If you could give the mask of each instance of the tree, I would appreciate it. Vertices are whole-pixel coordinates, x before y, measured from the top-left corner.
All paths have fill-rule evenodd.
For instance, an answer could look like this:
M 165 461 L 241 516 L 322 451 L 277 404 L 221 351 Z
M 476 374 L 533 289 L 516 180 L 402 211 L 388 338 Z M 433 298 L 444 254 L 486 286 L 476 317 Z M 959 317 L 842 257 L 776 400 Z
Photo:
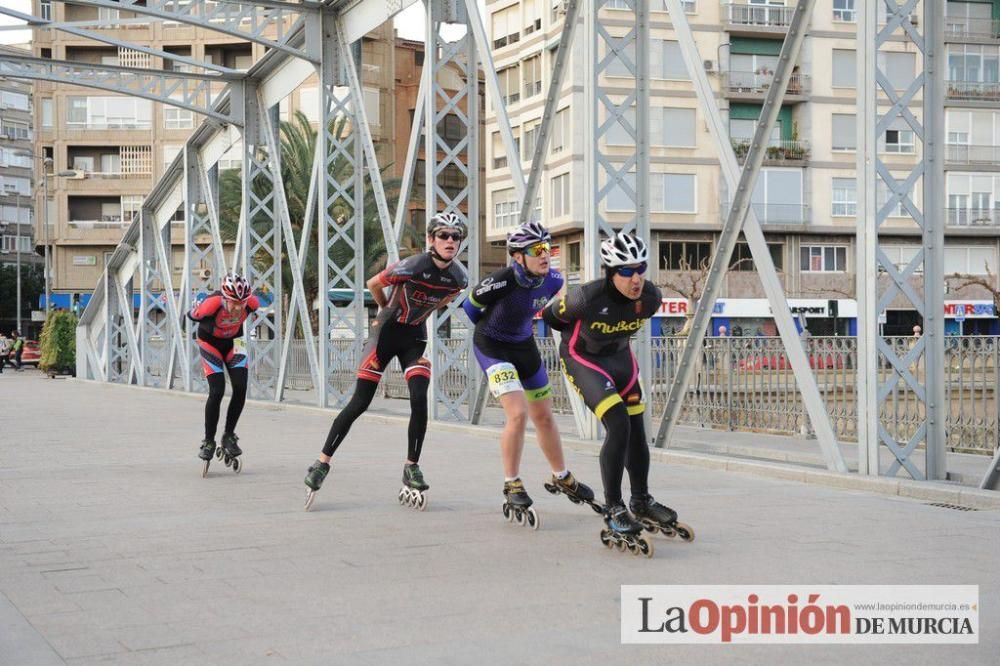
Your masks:
M 304 113 L 297 111 L 292 121 L 283 121 L 280 126 L 281 170 L 291 224 L 297 246 L 301 238 L 318 133 Z M 383 267 L 386 250 L 374 192 L 369 178 L 365 178 L 364 201 L 364 262 L 366 279 Z M 226 170 L 220 174 L 220 228 L 223 241 L 234 242 L 238 228 L 242 195 L 240 170 Z M 319 288 L 318 283 L 319 205 L 315 205 L 308 250 L 301 260 L 303 264 L 303 284 L 307 302 L 311 306 L 317 299 Z M 344 266 L 354 258 L 355 252 L 348 243 L 341 241 L 330 247 L 330 258 L 336 265 Z M 337 182 L 348 182 L 353 176 L 353 166 L 339 155 L 330 166 L 330 174 Z M 339 196 L 330 205 L 331 214 L 337 219 L 346 221 L 354 213 L 348 201 Z M 399 201 L 400 179 L 382 180 L 388 203 L 397 200 L 397 205 L 406 205 Z M 420 239 L 416 229 L 408 221 L 403 228 L 402 241 L 419 248 Z M 332 121 L 331 132 L 336 136 L 345 137 L 351 132 L 345 118 Z M 293 280 L 286 252 L 282 246 L 282 284 L 291 285 Z M 262 215 L 251 221 L 262 234 L 270 227 L 271 221 Z M 265 178 L 251 184 L 258 195 L 263 196 L 270 186 Z M 270 258 L 264 255 L 253 258 L 260 269 L 267 269 Z M 389 167 L 382 168 L 383 175 Z
M 77 317 L 72 312 L 52 310 L 47 317 L 40 338 L 40 351 L 39 368 L 44 371 L 59 372 L 71 372 L 75 369 L 76 343 L 75 333 L 77 324 Z
M 44 291 L 44 279 L 41 265 L 24 263 L 22 256 L 21 275 L 21 297 L 20 310 L 22 318 L 28 318 L 32 309 L 32 303 L 37 303 L 39 297 Z M 16 320 L 18 308 L 17 299 L 17 269 L 16 264 L 0 265 L 0 319 Z
M 661 277 L 660 284 L 667 289 L 679 295 L 688 301 L 685 324 L 678 335 L 685 336 L 689 334 L 693 319 L 696 302 L 701 298 L 710 268 L 710 260 L 707 256 L 701 260 L 697 267 L 693 267 L 686 256 L 681 256 L 678 263 L 679 269 L 666 277 Z M 741 259 L 733 262 L 729 268 L 730 272 L 747 262 L 752 263 L 751 259 Z M 708 331 L 709 336 L 715 335 L 716 331 Z

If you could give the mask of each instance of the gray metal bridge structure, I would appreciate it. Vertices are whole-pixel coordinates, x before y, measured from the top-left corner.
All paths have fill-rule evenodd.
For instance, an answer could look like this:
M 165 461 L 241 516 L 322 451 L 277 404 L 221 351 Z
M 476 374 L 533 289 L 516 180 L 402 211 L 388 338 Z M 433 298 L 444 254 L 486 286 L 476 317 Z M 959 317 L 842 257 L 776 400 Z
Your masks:
M 471 281 L 477 280 L 480 214 L 478 72 L 483 70 L 524 221 L 530 217 L 572 45 L 585 60 L 584 166 L 585 170 L 584 266 L 587 277 L 598 275 L 601 237 L 623 228 L 650 240 L 650 125 L 649 0 L 626 0 L 633 21 L 622 36 L 603 25 L 599 12 L 608 0 L 562 0 L 565 19 L 546 96 L 543 118 L 528 170 L 523 170 L 477 0 L 425 0 L 425 58 L 399 198 L 394 210 L 386 197 L 360 83 L 361 37 L 414 4 L 415 0 L 73 0 L 73 4 L 134 12 L 144 21 L 177 21 L 264 45 L 268 52 L 245 73 L 107 36 L 100 22 L 57 22 L 0 7 L 0 13 L 23 20 L 36 29 L 59 30 L 184 65 L 184 72 L 89 64 L 0 54 L 0 76 L 67 83 L 131 95 L 194 111 L 205 117 L 142 204 L 112 256 L 79 323 L 77 339 L 78 376 L 92 380 L 192 391 L 204 390 L 190 323 L 181 317 L 199 293 L 211 291 L 210 279 L 191 267 L 207 263 L 216 277 L 231 269 L 245 274 L 273 307 L 249 323 L 250 396 L 281 402 L 293 344 L 303 341 L 319 407 L 343 405 L 352 385 L 336 378 L 352 373 L 362 340 L 360 333 L 346 344 L 333 338 L 336 330 L 364 331 L 364 192 L 372 187 L 388 260 L 396 261 L 422 135 L 426 140 L 424 191 L 427 213 L 450 211 L 470 221 L 463 257 Z M 857 290 L 859 305 L 856 378 L 858 475 L 947 479 L 943 289 L 914 290 L 908 278 L 922 271 L 925 285 L 943 285 L 944 213 L 944 2 L 881 0 L 887 18 L 880 25 L 876 2 L 864 2 L 858 12 L 857 189 Z M 681 1 L 663 0 L 716 149 L 731 202 L 687 341 L 682 348 L 661 413 L 651 414 L 654 447 L 668 446 L 691 387 L 712 311 L 740 232 L 748 242 L 817 445 L 829 471 L 849 472 L 750 200 L 778 113 L 801 48 L 815 0 L 797 2 L 743 167 L 739 166 Z M 433 419 L 477 422 L 486 396 L 470 351 L 455 302 L 431 320 L 430 352 L 434 368 L 430 408 Z M 313 75 L 319 80 L 319 130 L 302 233 L 293 233 L 280 166 L 277 104 Z M 219 159 L 236 145 L 242 145 L 242 204 L 234 253 L 227 264 L 219 222 Z M 921 229 L 922 248 L 901 271 L 879 247 L 879 227 L 900 204 Z M 895 178 L 877 154 L 877 136 L 901 119 L 922 143 L 921 161 L 905 178 Z M 890 344 L 878 334 L 877 315 L 902 294 L 925 321 L 925 334 L 911 347 Z M 877 57 L 883 43 L 904 38 L 921 54 L 922 68 L 902 95 L 893 89 Z M 920 402 L 918 422 L 903 430 L 880 418 L 882 405 L 902 386 Z M 334 307 L 322 296 L 315 311 L 305 296 L 303 266 L 308 255 L 318 257 L 320 295 L 334 288 L 350 295 L 348 307 Z M 631 197 L 635 214 L 627 224 L 613 227 L 602 215 L 603 201 L 616 188 Z M 635 150 L 625 158 L 602 153 L 602 140 L 617 124 L 630 134 Z M 609 68 L 623 66 L 633 75 L 634 90 L 609 92 L 601 83 Z M 439 122 L 449 113 L 459 118 L 464 129 L 457 143 L 438 136 Z M 579 401 L 572 401 L 580 435 L 596 437 L 597 426 Z M 647 329 L 636 340 L 644 376 L 651 377 L 652 345 Z M 465 175 L 465 185 L 457 194 L 440 186 L 442 172 L 452 165 Z M 981 488 L 1000 490 L 999 452 L 983 473 Z M 176 285 L 170 261 L 172 246 L 184 244 L 184 272 Z M 441 70 L 461 71 L 464 84 L 458 91 L 442 86 Z M 890 196 L 882 206 L 876 204 L 877 182 L 883 182 Z M 910 111 L 910 101 L 922 99 L 920 118 Z M 208 95 L 212 84 L 226 84 L 221 96 Z M 878 273 L 889 275 L 889 287 L 879 290 Z M 318 225 L 316 247 L 310 246 L 312 224 Z M 139 313 L 133 313 L 132 294 L 140 294 Z M 183 224 L 172 222 L 179 207 L 184 209 Z M 891 452 L 891 464 L 879 462 L 884 450 Z

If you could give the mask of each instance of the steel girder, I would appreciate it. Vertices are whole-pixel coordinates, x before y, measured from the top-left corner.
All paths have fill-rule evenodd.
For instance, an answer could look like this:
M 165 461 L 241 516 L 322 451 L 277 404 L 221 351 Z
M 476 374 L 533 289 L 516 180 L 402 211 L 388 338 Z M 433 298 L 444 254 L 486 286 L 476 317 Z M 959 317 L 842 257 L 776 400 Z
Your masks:
M 0 59 L 0 76 L 36 80 L 42 80 L 88 87 L 120 93 L 186 109 L 227 123 L 242 124 L 242 119 L 236 112 L 224 113 L 215 109 L 212 101 L 211 86 L 214 81 L 227 81 L 232 85 L 241 86 L 240 77 L 224 74 L 209 76 L 191 73 L 150 70 L 87 63 L 85 64 L 24 56 L 1 54 Z
M 319 8 L 313 4 L 301 4 L 245 1 L 239 2 L 207 2 L 191 0 L 72 0 L 72 4 L 122 11 L 127 11 L 167 21 L 174 21 L 210 30 L 260 44 L 306 60 L 312 60 L 305 51 L 290 44 L 290 40 L 310 16 L 315 16 Z M 113 27 L 116 21 L 98 22 L 99 27 Z M 267 32 L 274 34 L 275 38 L 266 37 Z

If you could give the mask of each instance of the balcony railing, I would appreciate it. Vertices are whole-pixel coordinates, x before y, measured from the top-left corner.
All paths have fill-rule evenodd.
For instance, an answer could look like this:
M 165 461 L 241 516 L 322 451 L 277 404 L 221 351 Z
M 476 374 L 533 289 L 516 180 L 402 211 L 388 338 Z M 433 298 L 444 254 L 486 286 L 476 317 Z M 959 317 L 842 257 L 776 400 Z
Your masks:
M 957 144 L 947 144 L 946 161 L 955 163 L 968 164 L 1000 164 L 1000 146 Z
M 152 128 L 152 121 L 129 119 L 114 119 L 103 123 L 97 122 L 75 121 L 69 121 L 66 123 L 67 129 L 74 130 L 108 130 L 117 129 L 140 130 L 148 130 Z
M 724 85 L 729 93 L 738 94 L 748 94 L 763 95 L 767 93 L 774 79 L 774 72 L 770 70 L 760 70 L 756 72 L 732 71 L 726 72 Z M 786 91 L 786 95 L 797 96 L 808 95 L 811 85 L 811 78 L 807 75 L 792 73 Z
M 995 227 L 1000 226 L 1000 209 L 981 209 L 959 208 L 947 208 L 947 225 L 952 227 L 979 228 Z
M 725 3 L 725 21 L 734 25 L 776 28 L 786 28 L 790 25 L 794 11 L 794 7 L 771 5 L 755 5 L 732 3 Z
M 950 41 L 966 39 L 979 40 L 1000 40 L 1000 20 L 978 19 L 967 17 L 945 17 L 945 39 Z
M 947 96 L 951 100 L 972 101 L 1000 101 L 1000 83 L 996 82 L 968 82 L 964 81 L 946 80 Z
M 123 218 L 114 216 L 106 215 L 98 220 L 70 220 L 69 225 L 74 227 L 99 229 L 100 228 L 117 228 L 122 226 L 125 222 Z
M 765 160 L 774 161 L 802 161 L 809 158 L 809 148 L 807 142 L 795 140 L 778 140 L 770 142 L 765 150 Z M 752 140 L 732 138 L 731 143 L 738 160 L 743 161 L 748 154 Z
M 806 204 L 762 204 L 756 203 L 751 205 L 760 224 L 783 225 L 804 225 L 809 222 L 810 214 L 810 207 Z M 720 205 L 720 219 L 724 224 L 731 204 L 727 201 L 723 201 Z

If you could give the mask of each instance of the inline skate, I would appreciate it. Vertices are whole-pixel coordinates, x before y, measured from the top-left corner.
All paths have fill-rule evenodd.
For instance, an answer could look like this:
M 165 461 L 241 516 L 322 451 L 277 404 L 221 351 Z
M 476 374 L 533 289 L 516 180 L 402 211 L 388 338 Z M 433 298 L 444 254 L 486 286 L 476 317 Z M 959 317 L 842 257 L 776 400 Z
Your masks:
M 628 551 L 635 555 L 643 554 L 649 559 L 653 556 L 654 548 L 652 542 L 642 535 L 643 526 L 632 517 L 621 501 L 608 507 L 604 517 L 606 528 L 601 531 L 600 536 L 601 542 L 609 549 L 616 549 L 620 552 Z
M 695 535 L 694 530 L 689 525 L 677 521 L 677 515 L 675 511 L 655 501 L 650 494 L 646 494 L 633 497 L 630 502 L 630 509 L 636 518 L 646 530 L 652 533 L 660 532 L 667 537 L 677 537 L 686 542 L 694 541 Z
M 503 514 L 506 520 L 521 525 L 526 525 L 536 531 L 540 525 L 540 520 L 535 510 L 531 507 L 532 501 L 526 491 L 523 483 L 520 478 L 509 481 L 505 481 L 503 489 L 505 501 L 502 507 Z
M 306 511 L 309 511 L 313 503 L 316 494 L 320 489 L 326 477 L 330 470 L 330 465 L 317 460 L 308 469 L 304 481 L 307 488 L 304 507 Z
M 398 494 L 398 499 L 399 503 L 421 511 L 425 510 L 427 503 L 427 498 L 425 491 L 429 489 L 429 485 L 424 480 L 422 472 L 417 463 L 406 463 L 404 467 L 402 479 L 403 485 Z
M 564 494 L 573 504 L 588 504 L 596 513 L 603 514 L 605 510 L 603 506 L 595 501 L 595 495 L 592 489 L 587 485 L 577 481 L 572 473 L 568 473 L 565 477 L 560 479 L 553 475 L 550 480 L 544 484 L 545 489 L 552 494 Z

